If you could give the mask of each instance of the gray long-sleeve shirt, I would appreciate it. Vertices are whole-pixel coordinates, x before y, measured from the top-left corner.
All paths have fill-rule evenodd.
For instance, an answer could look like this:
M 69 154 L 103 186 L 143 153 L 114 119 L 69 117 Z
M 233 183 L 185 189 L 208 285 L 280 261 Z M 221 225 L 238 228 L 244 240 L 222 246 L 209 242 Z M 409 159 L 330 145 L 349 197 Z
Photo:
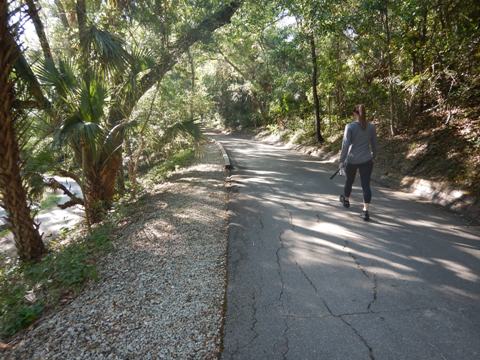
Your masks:
M 344 135 L 340 159 L 341 163 L 346 161 L 351 164 L 361 164 L 369 161 L 376 157 L 377 149 L 377 143 L 375 126 L 369 122 L 364 130 L 358 121 L 356 121 L 346 125 Z

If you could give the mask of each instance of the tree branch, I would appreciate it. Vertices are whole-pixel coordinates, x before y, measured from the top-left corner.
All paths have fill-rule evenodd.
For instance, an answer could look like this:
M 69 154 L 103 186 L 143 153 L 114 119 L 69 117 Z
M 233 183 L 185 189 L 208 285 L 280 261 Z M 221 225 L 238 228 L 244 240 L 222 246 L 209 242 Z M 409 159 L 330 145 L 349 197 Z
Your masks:
M 61 0 L 55 0 L 54 2 L 57 8 L 57 12 L 61 22 L 65 29 L 65 30 L 69 30 L 71 28 L 70 27 L 66 14 L 65 8 L 62 3 Z
M 79 175 L 76 174 L 70 171 L 65 170 L 61 169 L 57 169 L 59 170 L 56 170 L 56 173 L 65 177 L 66 177 L 73 179 L 81 188 L 82 184 Z
M 225 61 L 237 72 L 246 80 L 250 80 L 240 68 L 229 59 L 221 49 L 219 46 L 218 51 L 222 56 Z
M 241 5 L 243 0 L 232 0 L 218 10 L 213 14 L 206 18 L 195 27 L 191 28 L 186 34 L 178 39 L 172 48 L 173 50 L 162 57 L 158 63 L 154 66 L 150 72 L 141 79 L 139 89 L 136 100 L 137 100 L 167 73 L 178 61 L 181 55 L 186 52 L 189 47 L 195 43 L 207 39 L 210 34 L 218 28 L 228 24 L 231 20 L 231 18 Z
M 59 204 L 58 206 L 62 209 L 67 209 L 65 208 L 71 207 L 75 205 L 83 205 L 84 207 L 84 201 L 73 193 L 65 186 L 59 182 L 54 178 L 45 178 L 44 181 L 45 185 L 55 190 L 62 190 L 64 194 L 72 199 L 63 204 Z
M 39 16 L 39 13 L 34 1 L 35 0 L 25 0 L 28 8 L 27 12 L 32 20 L 38 37 L 40 42 L 41 47 L 44 54 L 45 59 L 53 62 L 53 58 L 49 44 L 45 33 L 43 24 Z
M 15 50 L 17 54 L 17 60 L 14 65 L 15 69 L 17 75 L 25 81 L 28 85 L 28 89 L 30 93 L 37 103 L 38 108 L 51 112 L 52 106 L 49 100 L 45 96 L 41 87 L 36 77 L 21 50 L 18 44 L 15 42 L 16 45 Z

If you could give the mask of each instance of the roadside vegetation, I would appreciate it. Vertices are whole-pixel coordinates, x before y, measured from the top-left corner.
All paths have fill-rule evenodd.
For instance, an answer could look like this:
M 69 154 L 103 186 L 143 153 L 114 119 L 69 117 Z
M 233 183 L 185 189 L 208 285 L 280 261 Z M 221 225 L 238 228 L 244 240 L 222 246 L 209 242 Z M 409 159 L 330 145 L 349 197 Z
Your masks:
M 109 223 L 96 228 L 88 235 L 78 240 L 71 242 L 64 246 L 50 243 L 50 252 L 38 262 L 6 267 L 0 271 L 0 336 L 6 338 L 31 324 L 45 312 L 61 302 L 66 302 L 81 290 L 89 280 L 95 280 L 97 276 L 96 261 L 109 247 L 113 224 Z
M 34 323 L 45 313 L 53 310 L 57 306 L 68 302 L 76 296 L 89 282 L 98 280 L 98 265 L 104 255 L 112 249 L 112 239 L 117 236 L 119 227 L 124 227 L 135 213 L 136 206 L 141 205 L 142 201 L 129 204 L 129 196 L 125 196 L 117 202 L 116 206 L 109 212 L 109 216 L 90 231 L 86 233 L 81 227 L 76 229 L 64 229 L 59 236 L 48 244 L 49 251 L 39 262 L 16 262 L 10 259 L 0 269 L 0 339 L 7 339 L 18 332 Z M 160 161 L 154 165 L 145 173 L 140 170 L 140 184 L 151 185 L 165 180 L 169 174 L 179 168 L 189 166 L 195 160 L 195 151 L 191 149 L 185 149 L 177 152 L 164 161 Z M 51 206 L 55 206 L 58 197 L 54 195 L 48 195 L 42 202 L 42 209 L 46 210 Z M 1 237 L 8 234 L 9 230 L 5 229 L 0 233 Z

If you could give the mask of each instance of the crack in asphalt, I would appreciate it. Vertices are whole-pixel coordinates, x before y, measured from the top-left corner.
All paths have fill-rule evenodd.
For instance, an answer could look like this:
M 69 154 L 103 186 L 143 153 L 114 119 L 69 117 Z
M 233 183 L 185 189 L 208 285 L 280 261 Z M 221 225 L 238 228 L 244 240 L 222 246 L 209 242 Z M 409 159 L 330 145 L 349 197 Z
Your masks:
M 281 290 L 278 299 L 280 301 L 283 303 L 282 300 L 285 285 L 284 282 L 282 267 L 280 259 L 280 251 L 284 249 L 284 247 L 282 237 L 283 233 L 287 230 L 283 230 L 279 235 L 278 237 L 280 244 L 276 251 L 276 260 L 278 268 L 278 274 L 280 279 L 281 285 Z
M 252 295 L 252 301 L 251 305 L 252 309 L 252 322 L 250 328 L 250 329 L 254 334 L 254 335 L 250 340 L 247 346 L 251 344 L 257 337 L 258 339 L 259 334 L 256 330 L 256 325 L 258 321 L 257 316 L 256 318 L 257 313 L 256 300 L 255 292 L 253 292 Z
M 284 320 L 285 328 L 283 333 L 283 337 L 285 341 L 285 350 L 282 354 L 282 359 L 286 360 L 287 359 L 287 355 L 290 349 L 289 348 L 289 340 L 288 336 L 289 326 L 288 322 L 285 317 Z
M 283 235 L 288 229 L 292 230 L 296 227 L 293 223 L 293 214 L 288 208 L 286 204 L 282 203 L 280 204 L 288 214 L 289 228 L 281 231 L 278 237 L 279 245 L 276 251 L 276 260 L 278 268 L 278 274 L 280 279 L 281 285 L 281 290 L 278 299 L 284 312 L 285 312 L 285 304 L 283 300 L 283 297 L 285 289 L 285 284 L 283 275 L 283 271 L 280 259 L 280 251 L 286 249 L 284 244 Z M 289 342 L 288 333 L 290 328 L 288 321 L 286 317 L 284 317 L 284 330 L 282 336 L 284 340 L 285 349 L 282 353 L 282 359 L 287 359 L 287 355 L 289 351 Z M 272 192 L 276 194 L 278 192 L 270 185 L 268 185 Z
M 254 333 L 252 337 L 247 344 L 241 345 L 237 338 L 235 345 L 235 349 L 231 352 L 229 354 L 232 359 L 241 352 L 241 350 L 246 348 L 254 342 L 260 335 L 256 329 L 256 326 L 258 322 L 257 315 L 256 296 L 254 291 L 251 298 L 251 314 L 252 312 L 251 320 L 251 324 L 249 330 Z M 237 310 L 237 313 L 239 310 L 237 304 L 233 304 Z
M 370 312 L 374 312 L 371 310 L 371 306 L 376 302 L 377 298 L 377 291 L 378 283 L 376 274 L 373 274 L 373 287 L 372 291 L 373 291 L 372 299 L 369 303 L 367 307 L 367 310 Z
M 283 298 L 285 288 L 285 284 L 284 280 L 282 267 L 280 259 L 280 251 L 285 249 L 282 237 L 286 230 L 285 228 L 278 236 L 280 244 L 276 251 L 276 259 L 278 267 L 278 272 L 281 283 L 281 290 L 278 299 L 284 312 L 285 312 L 285 304 Z M 282 336 L 284 340 L 285 350 L 282 354 L 282 359 L 287 359 L 287 355 L 289 351 L 289 341 L 288 336 L 289 326 L 288 322 L 286 318 L 284 318 L 284 325 L 285 327 Z M 289 212 L 290 216 L 291 219 L 291 212 Z
M 370 302 L 368 303 L 367 307 L 367 311 L 373 312 L 371 309 L 372 305 L 373 306 L 377 299 L 378 291 L 378 282 L 376 274 L 372 273 L 370 274 L 361 264 L 356 256 L 351 252 L 348 240 L 344 240 L 344 249 L 346 249 L 347 253 L 353 260 L 356 266 L 367 279 L 372 282 L 372 298 Z
M 350 328 L 352 329 L 352 330 L 356 335 L 359 339 L 365 346 L 368 350 L 369 352 L 369 356 L 371 360 L 375 360 L 375 355 L 374 357 L 373 349 L 369 344 L 366 339 L 362 336 L 358 330 L 341 316 L 338 316 L 339 319 Z
M 297 263 L 299 262 L 295 262 L 297 266 L 307 281 L 311 286 L 314 290 L 316 294 L 318 294 L 318 290 L 314 283 L 313 282 L 305 272 L 302 267 Z
M 260 225 L 260 226 L 263 231 L 264 227 L 265 229 L 264 224 L 261 217 L 258 218 Z
M 359 314 L 369 314 L 374 313 L 371 308 L 377 298 L 377 279 L 375 274 L 371 275 L 365 270 L 356 257 L 351 251 L 347 250 L 348 255 L 353 259 L 357 267 L 367 279 L 373 282 L 373 292 L 372 299 L 368 305 L 366 312 L 343 314 L 336 314 L 333 312 L 324 298 L 320 296 L 317 288 L 314 283 L 298 262 L 295 262 L 299 270 L 322 302 L 331 317 L 337 318 L 348 327 L 349 327 L 356 336 L 368 351 L 371 360 L 375 360 L 373 349 L 359 331 L 359 330 L 346 320 L 345 321 L 344 316 Z M 285 312 L 285 305 L 283 298 L 285 291 L 285 285 L 282 266 L 280 258 L 280 252 L 285 249 L 283 235 L 288 229 L 283 229 L 278 236 L 279 245 L 276 251 L 276 258 L 278 273 L 281 284 L 281 288 L 278 299 L 280 302 L 283 309 Z M 288 337 L 289 325 L 286 317 L 284 317 L 284 323 L 285 327 L 283 332 L 283 336 L 285 347 L 285 351 L 282 352 L 282 358 L 287 360 L 287 355 L 289 351 L 289 341 Z M 281 203 L 281 205 L 288 214 L 289 229 L 293 230 L 295 229 L 295 225 L 293 223 L 293 215 L 285 203 Z M 267 185 L 275 195 L 278 192 L 270 185 Z M 319 222 L 320 218 L 319 214 L 316 214 L 317 222 Z M 348 241 L 345 241 L 345 248 L 349 249 L 348 245 Z M 249 342 L 252 342 L 258 335 L 255 330 L 256 336 Z M 263 222 L 259 219 L 262 229 L 263 229 Z M 252 324 L 251 330 L 254 330 L 254 324 Z
M 336 314 L 332 311 L 327 302 L 319 293 L 317 288 L 314 283 L 308 275 L 296 261 L 296 264 L 302 274 L 310 285 L 314 290 L 316 294 L 322 302 L 325 307 L 330 315 L 331 316 L 340 320 L 346 325 L 350 328 L 357 337 L 364 345 L 367 349 L 369 353 L 370 360 L 375 360 L 373 349 L 368 342 L 362 335 L 354 326 L 344 319 L 344 316 L 350 315 L 354 315 L 356 313 L 348 314 Z M 372 313 L 372 311 L 369 311 L 365 313 Z

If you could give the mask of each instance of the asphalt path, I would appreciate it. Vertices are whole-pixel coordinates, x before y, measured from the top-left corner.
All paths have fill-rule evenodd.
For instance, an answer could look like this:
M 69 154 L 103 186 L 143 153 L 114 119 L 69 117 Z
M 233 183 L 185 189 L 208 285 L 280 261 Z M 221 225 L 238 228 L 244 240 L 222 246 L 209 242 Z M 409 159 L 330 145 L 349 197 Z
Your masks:
M 348 210 L 341 207 L 338 200 L 344 178 L 328 179 L 334 169 L 332 165 L 284 148 L 234 136 L 211 135 L 224 145 L 232 160 L 228 264 L 227 306 L 225 323 L 223 359 L 450 359 L 480 359 L 480 228 L 441 208 L 421 201 L 409 194 L 374 186 L 370 222 L 364 222 L 358 215 L 361 209 L 361 190 L 357 179 L 351 201 L 352 207 Z

